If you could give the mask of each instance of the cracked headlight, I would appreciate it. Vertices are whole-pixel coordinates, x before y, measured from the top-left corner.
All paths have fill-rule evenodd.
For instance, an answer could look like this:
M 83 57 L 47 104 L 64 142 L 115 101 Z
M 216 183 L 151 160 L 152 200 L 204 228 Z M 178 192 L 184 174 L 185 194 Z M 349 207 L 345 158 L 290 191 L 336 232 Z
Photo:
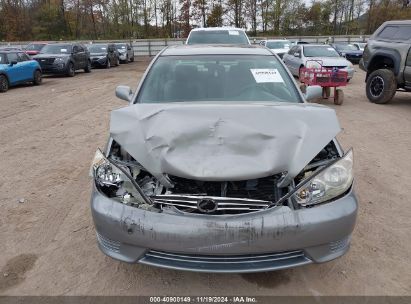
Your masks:
M 296 187 L 298 190 L 293 195 L 296 202 L 302 206 L 306 206 L 313 205 L 325 202 L 345 193 L 351 186 L 353 181 L 353 153 L 350 149 L 343 157 L 328 167 L 325 168 L 317 174 L 315 174 L 307 180 L 302 181 L 301 184 Z
M 127 167 L 115 163 L 104 156 L 104 155 L 99 148 L 95 154 L 90 170 L 90 174 L 94 179 L 97 189 L 106 196 L 117 200 L 125 204 L 132 204 L 136 205 L 145 204 L 152 204 L 141 191 L 138 185 L 131 176 L 131 172 Z

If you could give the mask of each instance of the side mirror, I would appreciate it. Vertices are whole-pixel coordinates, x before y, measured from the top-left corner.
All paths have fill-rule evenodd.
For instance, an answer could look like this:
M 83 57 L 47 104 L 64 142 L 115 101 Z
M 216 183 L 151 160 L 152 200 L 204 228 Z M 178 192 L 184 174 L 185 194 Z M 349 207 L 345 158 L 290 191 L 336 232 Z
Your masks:
M 129 102 L 131 101 L 133 92 L 132 91 L 130 87 L 121 85 L 119 87 L 118 85 L 115 91 L 116 97 L 118 98 L 126 101 Z
M 322 97 L 322 87 L 318 85 L 314 85 L 312 86 L 308 86 L 307 85 L 305 94 L 304 94 L 307 101 L 311 101 Z
M 14 61 L 11 61 L 10 66 L 16 65 L 18 62 L 16 60 L 12 60 Z

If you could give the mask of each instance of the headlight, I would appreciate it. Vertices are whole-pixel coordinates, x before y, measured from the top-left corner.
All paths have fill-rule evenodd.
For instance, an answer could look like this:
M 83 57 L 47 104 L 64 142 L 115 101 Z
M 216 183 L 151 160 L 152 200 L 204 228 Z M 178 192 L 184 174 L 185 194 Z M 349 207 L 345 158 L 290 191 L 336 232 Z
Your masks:
M 65 58 L 57 57 L 59 58 L 55 58 L 54 63 L 65 63 Z
M 293 195 L 296 202 L 302 206 L 307 206 L 322 203 L 332 199 L 342 194 L 348 190 L 352 184 L 353 180 L 353 154 L 352 150 L 349 150 L 344 157 L 340 159 L 333 164 L 314 175 L 307 181 L 302 181 L 303 184 L 296 187 L 298 189 Z
M 95 154 L 90 170 L 90 174 L 94 179 L 96 186 L 100 192 L 111 198 L 115 199 L 125 204 L 132 204 L 136 205 L 147 204 L 151 204 L 150 200 L 141 192 L 141 190 L 137 184 L 133 179 L 128 168 L 115 163 L 106 158 L 99 148 Z M 133 175 L 138 175 L 139 172 L 134 172 Z

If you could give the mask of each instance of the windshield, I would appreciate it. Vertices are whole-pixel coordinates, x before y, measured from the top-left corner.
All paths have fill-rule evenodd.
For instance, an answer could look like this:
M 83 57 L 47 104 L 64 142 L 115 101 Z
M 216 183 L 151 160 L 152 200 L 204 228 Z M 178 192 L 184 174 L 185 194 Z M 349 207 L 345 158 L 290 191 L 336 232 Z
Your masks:
M 137 97 L 137 103 L 156 103 L 194 101 L 216 101 L 220 103 L 232 101 L 257 102 L 261 101 L 284 102 L 301 102 L 294 83 L 276 57 L 272 56 L 242 55 L 198 55 L 194 56 L 170 56 L 160 57 L 153 65 L 149 72 Z
M 304 46 L 303 50 L 305 58 L 306 57 L 341 57 L 338 53 L 333 47 L 329 46 Z
M 249 43 L 248 39 L 243 31 L 233 30 L 220 30 L 216 31 L 192 31 L 189 36 L 187 44 L 233 44 L 248 45 Z
M 70 54 L 72 51 L 72 46 L 68 44 L 66 45 L 56 45 L 51 44 L 44 46 L 44 47 L 41 51 L 42 54 Z
M 4 53 L 0 53 L 0 64 L 6 64 L 6 55 Z
M 87 47 L 89 48 L 88 49 L 90 53 L 106 53 L 107 51 L 107 45 L 91 45 Z
M 116 44 L 116 49 L 119 50 L 126 50 L 126 44 Z
M 31 50 L 35 51 L 39 51 L 46 45 L 42 44 L 28 44 L 25 49 L 31 51 Z
M 336 49 L 340 51 L 346 50 L 351 51 L 356 51 L 358 50 L 357 47 L 351 44 L 339 44 L 335 45 Z
M 270 49 L 288 49 L 290 46 L 290 41 L 286 40 L 282 41 L 269 41 L 266 43 L 266 47 Z

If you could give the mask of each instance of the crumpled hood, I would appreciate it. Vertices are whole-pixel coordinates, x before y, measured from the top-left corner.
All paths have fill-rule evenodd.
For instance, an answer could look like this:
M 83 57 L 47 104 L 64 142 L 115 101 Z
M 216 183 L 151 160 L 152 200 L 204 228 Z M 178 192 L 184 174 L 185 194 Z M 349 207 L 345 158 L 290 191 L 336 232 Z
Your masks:
M 113 139 L 119 144 L 154 176 L 161 180 L 164 173 L 186 178 L 211 181 L 226 181 L 245 180 L 263 177 L 287 171 L 289 180 L 300 172 L 341 130 L 334 110 L 320 105 L 301 103 L 242 104 L 162 103 L 158 104 L 137 104 L 115 110 L 111 114 L 110 132 Z

